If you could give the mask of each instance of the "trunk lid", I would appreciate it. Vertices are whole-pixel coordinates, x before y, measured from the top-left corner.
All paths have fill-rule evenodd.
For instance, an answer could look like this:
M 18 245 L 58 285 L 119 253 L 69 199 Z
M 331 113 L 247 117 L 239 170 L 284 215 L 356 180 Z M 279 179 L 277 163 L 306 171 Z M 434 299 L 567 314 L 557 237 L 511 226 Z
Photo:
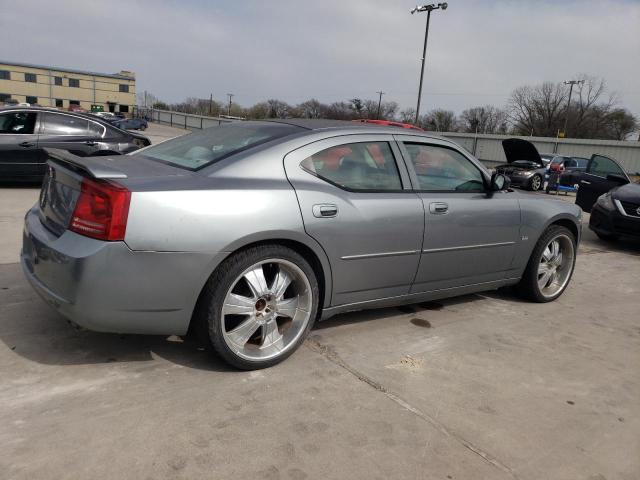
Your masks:
M 39 198 L 39 217 L 44 226 L 56 235 L 60 236 L 68 227 L 81 191 L 83 178 L 124 184 L 132 179 L 140 179 L 152 177 L 165 177 L 185 174 L 182 170 L 163 164 L 146 159 L 141 156 L 118 155 L 110 156 L 79 157 L 62 150 L 54 149 L 45 149 L 48 155 L 48 163 Z
M 507 161 L 510 164 L 517 160 L 523 160 L 532 162 L 540 168 L 545 166 L 539 153 L 534 145 L 530 142 L 526 140 L 517 138 L 511 138 L 502 141 L 502 143 Z

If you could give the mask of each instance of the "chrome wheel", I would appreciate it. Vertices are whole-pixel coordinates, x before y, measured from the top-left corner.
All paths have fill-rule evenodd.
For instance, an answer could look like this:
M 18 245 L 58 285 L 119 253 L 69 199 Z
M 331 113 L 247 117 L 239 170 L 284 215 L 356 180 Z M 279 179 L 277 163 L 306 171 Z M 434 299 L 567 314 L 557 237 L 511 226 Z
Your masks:
M 269 360 L 284 353 L 297 342 L 309 324 L 313 302 L 313 295 L 309 280 L 303 271 L 292 262 L 282 259 L 268 259 L 253 265 L 242 272 L 233 282 L 231 288 L 227 291 L 222 308 L 222 332 L 225 343 L 235 354 L 246 360 Z
M 542 180 L 540 176 L 536 175 L 532 178 L 531 183 L 531 187 L 532 191 L 537 191 L 541 189 L 542 185 Z
M 548 298 L 556 296 L 563 290 L 570 279 L 574 264 L 574 258 L 575 254 L 573 241 L 566 235 L 562 234 L 552 238 L 543 250 L 538 267 L 537 274 L 537 281 L 540 292 L 544 297 Z

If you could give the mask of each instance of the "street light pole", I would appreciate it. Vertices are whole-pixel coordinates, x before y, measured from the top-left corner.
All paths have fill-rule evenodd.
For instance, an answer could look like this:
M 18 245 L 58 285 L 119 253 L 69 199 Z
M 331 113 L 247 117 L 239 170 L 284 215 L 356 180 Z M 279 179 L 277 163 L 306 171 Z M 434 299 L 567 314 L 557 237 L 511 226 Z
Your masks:
M 228 116 L 230 116 L 232 103 L 232 98 L 234 95 L 235 94 L 228 93 L 227 96 L 229 97 L 228 110 Z
M 376 119 L 379 119 L 380 117 L 381 102 L 382 96 L 385 92 L 381 91 L 379 91 L 375 93 L 378 93 L 379 95 L 379 99 L 377 111 Z
M 417 103 L 415 121 L 414 120 L 415 125 L 418 125 L 420 109 L 423 82 L 427 47 L 431 11 L 438 9 L 446 10 L 448 3 L 438 3 L 437 5 L 433 4 L 418 6 L 414 7 L 410 12 L 412 14 L 427 11 L 427 17 L 424 41 L 420 76 L 418 96 Z
M 583 84 L 585 80 L 571 80 L 569 81 L 565 81 L 564 84 L 566 85 L 570 85 L 570 89 L 565 118 L 564 129 L 563 128 L 564 137 L 567 138 L 567 130 L 569 115 L 570 105 L 572 94 L 573 86 L 576 84 Z

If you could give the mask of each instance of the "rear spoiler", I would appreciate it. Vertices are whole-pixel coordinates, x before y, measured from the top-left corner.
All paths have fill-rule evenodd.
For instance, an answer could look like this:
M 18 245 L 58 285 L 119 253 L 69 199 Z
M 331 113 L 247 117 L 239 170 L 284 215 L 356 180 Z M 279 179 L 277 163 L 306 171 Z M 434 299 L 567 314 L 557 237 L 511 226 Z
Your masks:
M 63 164 L 63 166 L 69 167 L 73 170 L 80 170 L 92 177 L 98 179 L 120 179 L 127 178 L 127 174 L 118 169 L 118 168 L 109 164 L 114 161 L 108 156 L 84 157 L 79 157 L 64 150 L 49 148 L 44 148 L 50 160 L 56 163 Z

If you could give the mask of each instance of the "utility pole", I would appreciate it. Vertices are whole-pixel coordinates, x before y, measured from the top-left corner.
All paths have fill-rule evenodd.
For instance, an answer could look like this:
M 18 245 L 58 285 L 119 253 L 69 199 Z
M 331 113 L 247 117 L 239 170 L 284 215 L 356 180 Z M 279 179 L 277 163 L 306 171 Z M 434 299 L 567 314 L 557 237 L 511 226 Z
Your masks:
M 213 101 L 212 97 L 212 93 L 210 94 L 209 111 L 209 116 L 212 116 L 212 103 Z
M 415 121 L 415 125 L 418 125 L 419 116 L 423 81 L 425 65 L 426 53 L 430 21 L 430 17 L 432 10 L 440 9 L 444 10 L 448 7 L 448 3 L 438 3 L 437 6 L 433 4 L 418 6 L 414 7 L 410 12 L 411 14 L 427 11 L 427 17 L 424 41 L 423 52 L 421 60 L 422 61 L 420 77 L 417 103 Z
M 381 103 L 382 95 L 386 92 L 380 91 L 377 92 L 379 95 L 379 100 L 377 110 L 376 120 L 377 119 L 381 118 L 380 117 Z
M 569 81 L 564 81 L 565 86 L 566 85 L 570 85 L 570 89 L 566 112 L 564 127 L 563 131 L 564 135 L 564 138 L 567 138 L 567 131 L 568 121 L 569 117 L 570 105 L 572 94 L 573 86 L 577 84 L 583 84 L 585 80 L 571 80 Z
M 228 98 L 229 96 L 228 109 L 228 116 L 230 116 L 231 112 L 232 101 L 232 97 L 236 95 L 229 93 L 227 93 Z

